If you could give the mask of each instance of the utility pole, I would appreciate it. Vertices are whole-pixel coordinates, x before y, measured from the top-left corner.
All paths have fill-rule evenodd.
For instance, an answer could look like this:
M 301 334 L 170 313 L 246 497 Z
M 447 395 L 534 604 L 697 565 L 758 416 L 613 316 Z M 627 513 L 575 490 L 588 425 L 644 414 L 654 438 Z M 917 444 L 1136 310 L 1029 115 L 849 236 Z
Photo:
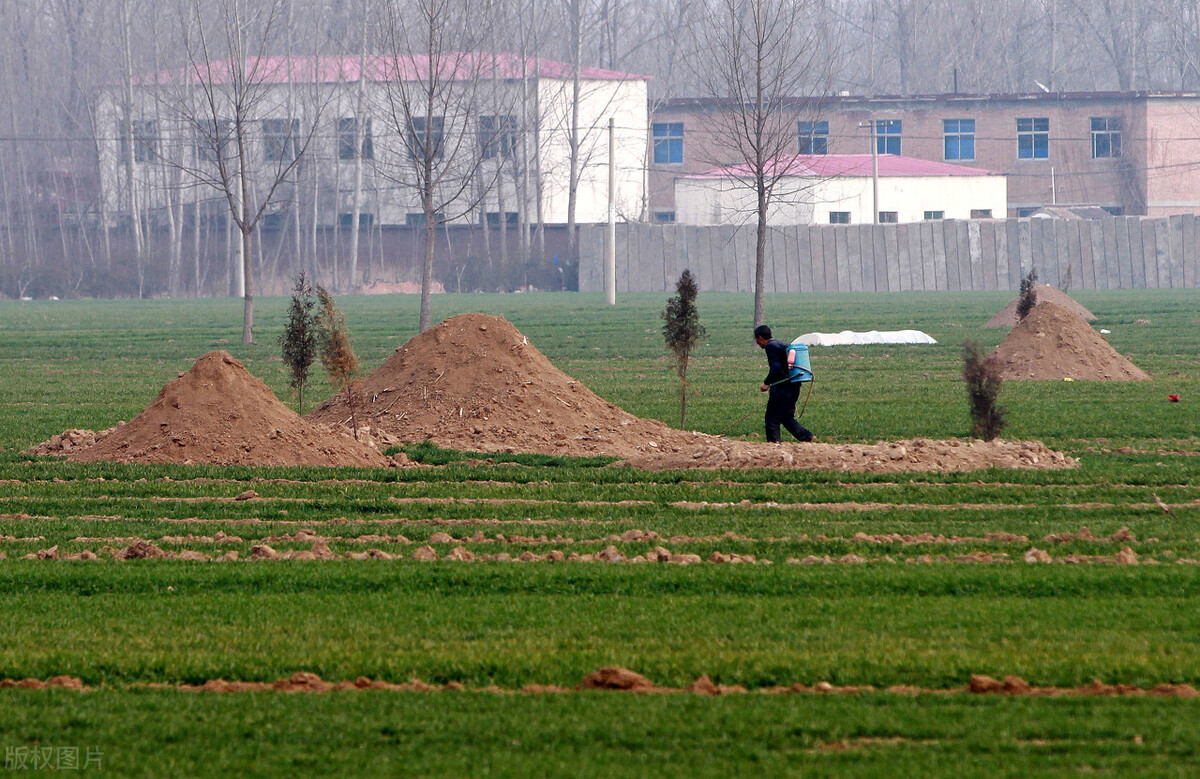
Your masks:
M 878 154 L 876 128 L 876 121 L 872 119 L 865 123 L 859 123 L 859 128 L 868 128 L 870 131 L 870 144 L 872 160 L 872 196 L 873 224 L 879 224 L 879 191 Z
M 608 219 L 606 233 L 605 287 L 608 305 L 612 306 L 616 304 L 616 287 L 615 238 L 615 215 L 616 211 L 615 200 L 615 120 L 611 116 L 608 123 Z

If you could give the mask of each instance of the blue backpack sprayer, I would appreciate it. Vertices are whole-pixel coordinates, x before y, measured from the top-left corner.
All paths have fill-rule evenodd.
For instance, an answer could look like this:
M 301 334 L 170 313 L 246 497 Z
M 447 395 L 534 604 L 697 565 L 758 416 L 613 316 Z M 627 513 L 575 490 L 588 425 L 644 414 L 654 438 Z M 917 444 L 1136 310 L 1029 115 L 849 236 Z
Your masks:
M 797 420 L 801 418 L 807 406 L 808 401 L 811 396 L 814 375 L 812 371 L 808 345 L 799 341 L 789 344 L 787 355 L 789 370 L 788 381 L 794 383 L 807 383 L 808 387 L 803 406 L 796 416 Z
M 811 395 L 814 379 L 808 345 L 800 341 L 788 344 L 787 359 L 789 375 L 785 378 L 773 383 L 772 386 L 786 382 L 797 383 L 808 383 L 808 389 L 802 408 L 796 416 L 797 420 L 801 418 Z M 744 420 L 756 411 L 752 410 L 741 416 L 717 435 L 722 436 L 730 429 Z

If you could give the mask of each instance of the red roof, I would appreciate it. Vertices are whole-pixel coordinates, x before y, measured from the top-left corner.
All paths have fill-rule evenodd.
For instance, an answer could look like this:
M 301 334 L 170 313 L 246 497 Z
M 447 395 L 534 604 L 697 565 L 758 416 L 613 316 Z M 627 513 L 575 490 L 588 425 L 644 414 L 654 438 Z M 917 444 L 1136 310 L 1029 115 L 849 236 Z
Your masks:
M 469 80 L 477 77 L 490 79 L 515 80 L 524 76 L 561 79 L 574 76 L 570 64 L 551 60 L 520 56 L 511 52 L 484 53 L 461 52 L 444 54 L 434 62 L 444 80 Z M 358 81 L 360 72 L 360 56 L 279 57 L 250 57 L 244 62 L 248 81 L 259 84 L 310 83 L 335 83 Z M 367 81 L 410 81 L 424 79 L 430 71 L 430 57 L 422 55 L 386 56 L 372 55 L 365 58 L 364 74 Z M 229 83 L 232 72 L 230 61 L 218 60 L 208 63 L 198 63 L 191 70 L 191 79 L 219 84 Z M 583 67 L 579 76 L 586 80 L 648 80 L 649 76 L 632 74 L 592 67 Z M 189 68 L 154 73 L 142 79 L 143 84 L 180 82 L 187 79 Z
M 769 176 L 827 177 L 869 177 L 873 175 L 872 154 L 831 154 L 827 155 L 800 155 L 777 158 L 768 163 L 766 171 Z M 879 177 L 991 176 L 1006 175 L 1001 172 L 890 154 L 877 155 Z M 698 174 L 684 174 L 680 178 L 743 178 L 753 176 L 754 172 L 751 166 L 744 164 L 719 167 Z

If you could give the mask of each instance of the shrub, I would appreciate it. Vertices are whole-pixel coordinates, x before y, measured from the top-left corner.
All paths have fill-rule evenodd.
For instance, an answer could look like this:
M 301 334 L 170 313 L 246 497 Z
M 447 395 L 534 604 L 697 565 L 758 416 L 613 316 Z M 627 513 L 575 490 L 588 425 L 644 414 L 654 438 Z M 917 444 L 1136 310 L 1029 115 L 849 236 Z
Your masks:
M 313 289 L 305 274 L 301 272 L 297 278 L 294 286 L 285 329 L 278 339 L 283 361 L 290 373 L 289 384 L 297 394 L 299 413 L 303 414 L 303 392 L 308 379 L 310 367 L 316 358 L 318 349 L 318 326 L 313 309 L 316 303 L 313 297 Z
M 352 348 L 345 322 L 345 317 L 337 306 L 331 294 L 321 285 L 317 285 L 316 290 L 320 306 L 317 316 L 322 363 L 336 392 L 345 391 L 350 413 L 350 419 L 355 438 L 358 439 L 358 431 L 353 384 L 359 370 L 359 361 Z
M 1017 309 L 1017 313 L 1018 321 L 1023 320 L 1033 308 L 1036 303 L 1035 288 L 1038 275 L 1036 268 L 1032 268 L 1022 279 L 1020 285 L 1020 294 Z
M 669 299 L 661 316 L 664 321 L 662 330 L 667 347 L 673 352 L 680 381 L 680 428 L 684 426 L 686 412 L 687 372 L 690 355 L 699 341 L 705 334 L 705 328 L 700 324 L 696 302 L 698 287 L 689 269 L 684 269 L 676 285 L 677 294 Z
M 995 363 L 987 360 L 979 343 L 968 339 L 963 346 L 963 378 L 966 383 L 972 423 L 972 436 L 988 441 L 995 439 L 1007 424 L 1006 418 L 1007 410 L 996 403 L 1002 383 L 998 368 Z

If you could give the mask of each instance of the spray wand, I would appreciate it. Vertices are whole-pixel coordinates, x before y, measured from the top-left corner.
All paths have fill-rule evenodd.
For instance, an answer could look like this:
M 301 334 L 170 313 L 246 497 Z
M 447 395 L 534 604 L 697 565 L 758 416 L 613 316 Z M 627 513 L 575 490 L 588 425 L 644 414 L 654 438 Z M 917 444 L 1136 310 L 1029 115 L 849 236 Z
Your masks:
M 758 410 L 753 408 L 752 410 L 744 414 L 718 433 L 718 437 L 723 437 L 732 427 L 736 426 Z M 810 397 L 814 380 L 810 379 L 807 383 L 809 385 L 807 394 L 800 412 L 796 417 L 798 421 L 803 415 Z M 793 378 L 789 376 L 767 385 L 769 387 L 789 381 Z

